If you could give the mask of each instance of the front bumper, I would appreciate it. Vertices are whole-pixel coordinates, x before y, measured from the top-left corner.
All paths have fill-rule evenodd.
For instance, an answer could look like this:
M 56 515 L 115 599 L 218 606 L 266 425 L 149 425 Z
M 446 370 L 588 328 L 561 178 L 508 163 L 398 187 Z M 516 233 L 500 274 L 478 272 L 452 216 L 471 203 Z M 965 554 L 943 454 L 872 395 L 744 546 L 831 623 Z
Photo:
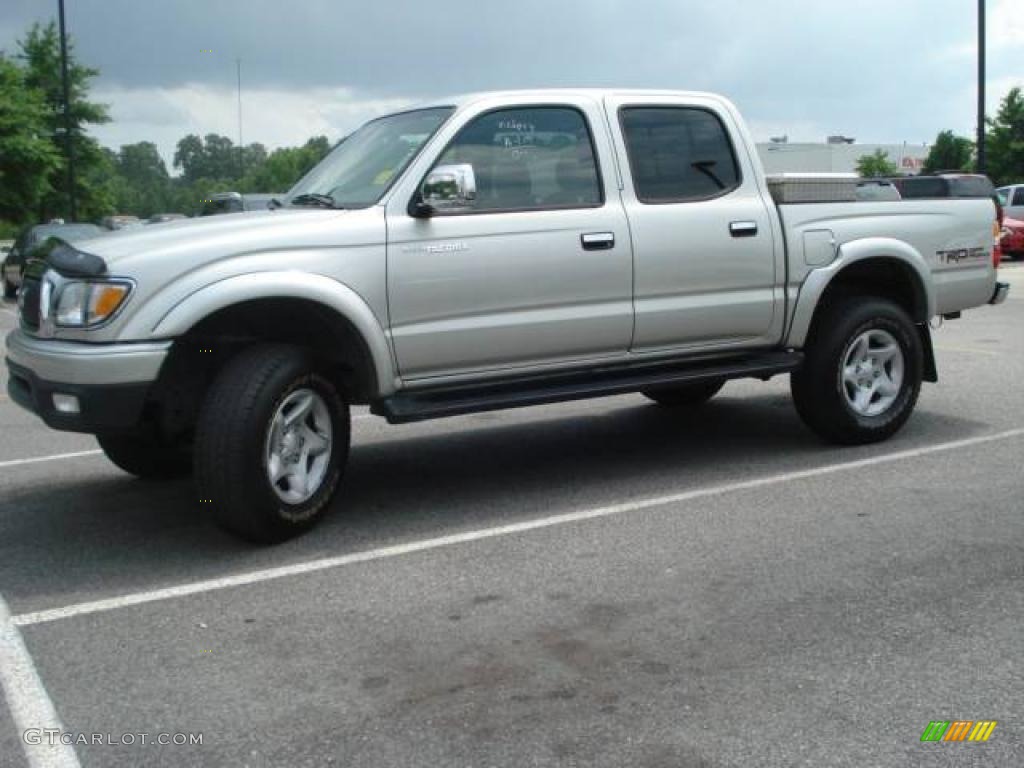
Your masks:
M 993 305 L 997 305 L 1002 303 L 1006 300 L 1010 287 L 1009 283 L 1001 282 L 997 282 L 994 289 L 993 294 L 988 303 Z
M 41 417 L 48 426 L 60 430 L 93 433 L 130 429 L 139 423 L 146 397 L 168 353 L 171 342 L 128 344 L 93 344 L 34 338 L 17 329 L 7 336 L 8 393 L 12 400 Z M 77 410 L 58 410 L 54 394 L 77 399 Z

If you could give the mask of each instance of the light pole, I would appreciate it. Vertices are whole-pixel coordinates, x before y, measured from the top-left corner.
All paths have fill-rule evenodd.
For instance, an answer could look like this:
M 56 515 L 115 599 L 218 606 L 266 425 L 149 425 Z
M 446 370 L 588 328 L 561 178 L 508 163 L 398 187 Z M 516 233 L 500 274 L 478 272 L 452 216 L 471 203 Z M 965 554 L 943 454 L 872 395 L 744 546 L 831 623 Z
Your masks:
M 237 84 L 238 123 L 238 139 L 239 177 L 240 181 L 244 173 L 243 137 L 242 134 L 242 112 L 241 89 L 241 63 L 240 58 L 236 58 Z
M 58 0 L 59 8 L 59 28 L 61 52 L 61 72 L 62 78 L 64 129 L 65 147 L 67 158 L 67 172 L 69 220 L 74 222 L 77 217 L 75 190 L 74 153 L 72 134 L 72 123 L 70 111 L 70 90 L 65 23 L 64 0 Z
M 976 171 L 982 174 L 986 173 L 987 167 L 986 149 L 985 142 L 986 138 L 985 113 L 985 84 L 986 44 L 985 37 L 986 17 L 985 0 L 978 0 L 978 93 L 977 116 L 977 137 L 976 144 L 977 148 Z

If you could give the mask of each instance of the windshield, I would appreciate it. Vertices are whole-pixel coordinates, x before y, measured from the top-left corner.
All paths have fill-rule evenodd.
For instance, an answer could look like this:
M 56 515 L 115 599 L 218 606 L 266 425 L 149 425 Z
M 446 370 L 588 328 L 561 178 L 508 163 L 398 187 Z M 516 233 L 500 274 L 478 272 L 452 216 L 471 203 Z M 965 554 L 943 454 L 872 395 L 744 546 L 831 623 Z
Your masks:
M 367 207 L 378 202 L 427 141 L 453 112 L 451 107 L 417 110 L 384 117 L 368 123 L 347 138 L 288 192 L 289 203 L 302 195 L 327 195 L 334 199 L 334 207 L 349 208 Z

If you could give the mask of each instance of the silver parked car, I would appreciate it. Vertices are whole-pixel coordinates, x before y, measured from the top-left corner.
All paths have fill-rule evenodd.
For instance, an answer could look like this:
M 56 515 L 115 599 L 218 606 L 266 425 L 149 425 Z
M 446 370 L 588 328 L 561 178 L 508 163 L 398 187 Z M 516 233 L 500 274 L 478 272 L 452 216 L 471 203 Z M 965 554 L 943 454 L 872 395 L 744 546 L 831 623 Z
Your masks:
M 1007 217 L 1017 220 L 1024 220 L 1024 183 L 1021 183 L 998 188 L 996 191 L 1004 208 L 1005 214 Z

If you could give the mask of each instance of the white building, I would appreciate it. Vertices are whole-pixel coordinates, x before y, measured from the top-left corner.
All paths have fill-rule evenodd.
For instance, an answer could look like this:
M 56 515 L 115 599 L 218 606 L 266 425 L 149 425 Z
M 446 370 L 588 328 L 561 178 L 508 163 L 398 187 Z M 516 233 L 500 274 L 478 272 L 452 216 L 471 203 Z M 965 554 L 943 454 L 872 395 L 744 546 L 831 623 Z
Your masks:
M 897 166 L 901 174 L 912 175 L 920 172 L 929 151 L 929 145 L 893 144 L 861 144 L 843 141 L 834 143 L 800 143 L 778 142 L 761 143 L 757 145 L 760 157 L 767 173 L 834 172 L 855 172 L 859 157 L 873 154 L 878 148 L 888 154 L 888 159 Z

